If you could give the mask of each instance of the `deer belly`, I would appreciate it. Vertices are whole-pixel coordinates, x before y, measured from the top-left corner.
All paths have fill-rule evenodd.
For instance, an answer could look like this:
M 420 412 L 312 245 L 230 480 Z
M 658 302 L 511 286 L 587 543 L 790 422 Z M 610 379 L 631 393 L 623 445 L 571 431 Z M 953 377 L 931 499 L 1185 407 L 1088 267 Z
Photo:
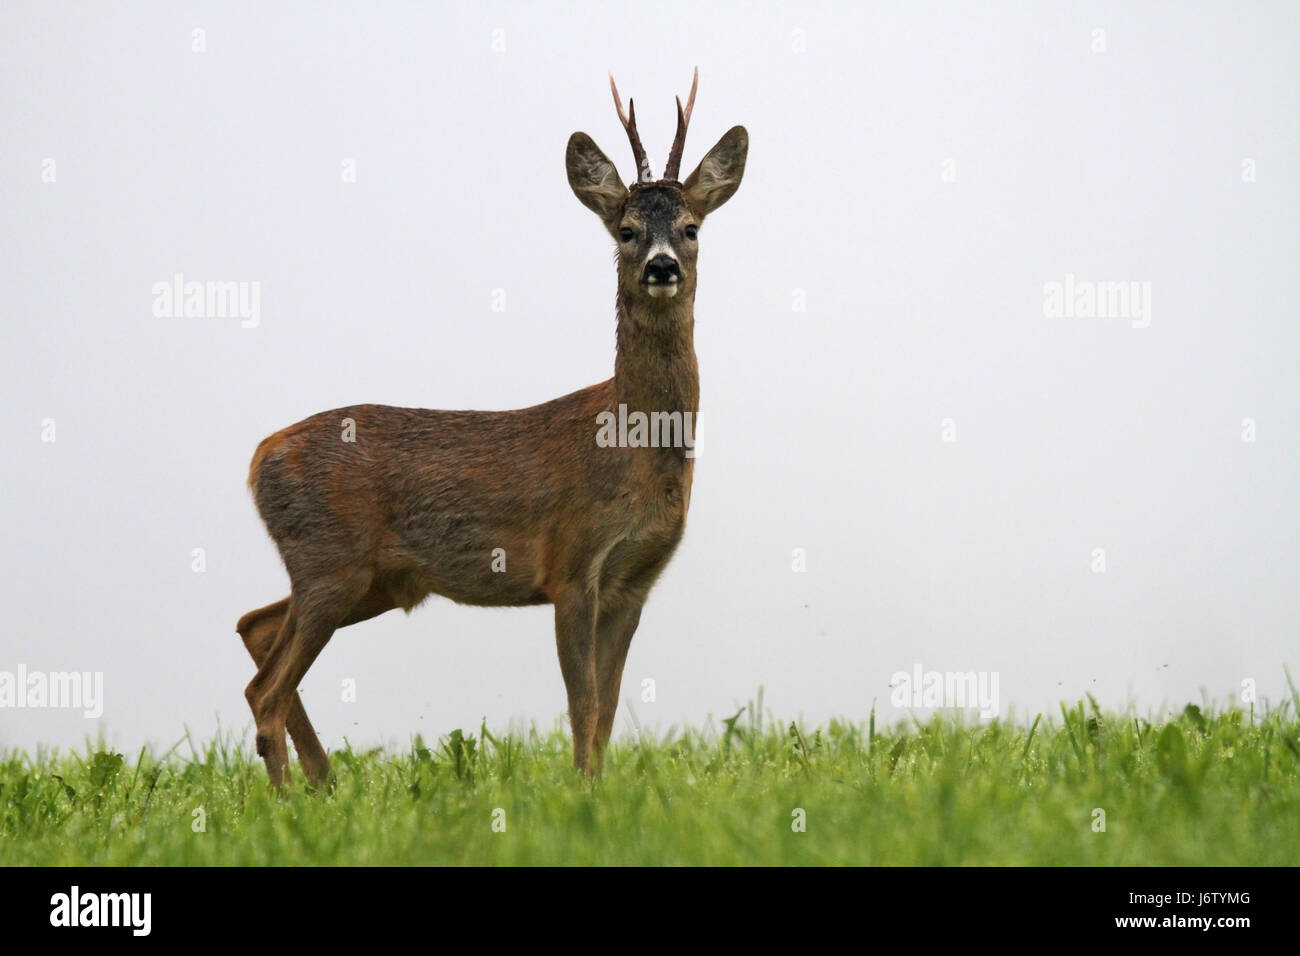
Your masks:
M 425 551 L 419 555 L 407 554 L 399 562 L 407 567 L 403 606 L 421 601 L 427 594 L 436 594 L 463 604 L 479 606 L 524 606 L 547 603 L 550 599 L 535 586 L 536 573 L 533 548 L 502 535 L 485 534 L 447 539 L 442 547 Z

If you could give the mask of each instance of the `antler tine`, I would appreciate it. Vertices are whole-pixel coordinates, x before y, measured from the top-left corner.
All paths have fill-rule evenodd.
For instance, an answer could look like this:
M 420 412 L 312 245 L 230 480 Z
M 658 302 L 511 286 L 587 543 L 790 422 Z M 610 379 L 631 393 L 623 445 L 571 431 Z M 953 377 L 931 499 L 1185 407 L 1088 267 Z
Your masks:
M 634 102 L 630 98 L 628 112 L 624 112 L 620 97 L 613 76 L 611 72 L 610 77 L 610 85 L 617 112 L 620 120 L 627 133 L 634 155 L 637 171 L 637 181 L 653 181 L 653 175 L 646 152 L 641 142 L 636 128 Z
M 689 124 L 698 87 L 698 65 L 693 70 L 693 78 L 692 85 L 687 104 L 684 111 L 684 118 L 686 123 Z M 678 98 L 679 106 L 681 100 Z
M 696 95 L 698 84 L 698 66 L 694 71 L 692 85 L 687 104 L 684 110 L 679 96 L 676 98 L 678 117 L 676 134 L 665 169 L 664 178 L 668 180 L 676 180 L 679 175 L 680 164 L 684 147 L 684 142 Z
M 610 72 L 609 77 L 611 90 L 618 115 L 622 124 L 626 129 L 630 122 L 628 117 L 623 108 L 613 75 Z

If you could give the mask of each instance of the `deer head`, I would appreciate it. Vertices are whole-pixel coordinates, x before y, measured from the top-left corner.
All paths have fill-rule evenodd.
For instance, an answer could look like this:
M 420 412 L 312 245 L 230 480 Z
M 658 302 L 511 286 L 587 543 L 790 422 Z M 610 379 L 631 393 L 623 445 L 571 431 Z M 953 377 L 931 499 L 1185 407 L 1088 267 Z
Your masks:
M 574 132 L 567 145 L 566 162 L 569 184 L 580 201 L 598 215 L 618 245 L 619 292 L 630 302 L 672 299 L 680 295 L 691 301 L 694 295 L 699 229 L 707 215 L 727 201 L 738 189 L 744 170 L 749 139 L 743 126 L 730 128 L 683 183 L 677 179 L 698 82 L 697 68 L 686 107 L 677 99 L 677 130 L 663 177 L 656 181 L 636 128 L 634 105 L 630 99 L 625 113 L 612 75 L 610 81 L 616 110 L 630 140 L 638 173 L 630 189 L 623 184 L 614 165 L 586 133 Z

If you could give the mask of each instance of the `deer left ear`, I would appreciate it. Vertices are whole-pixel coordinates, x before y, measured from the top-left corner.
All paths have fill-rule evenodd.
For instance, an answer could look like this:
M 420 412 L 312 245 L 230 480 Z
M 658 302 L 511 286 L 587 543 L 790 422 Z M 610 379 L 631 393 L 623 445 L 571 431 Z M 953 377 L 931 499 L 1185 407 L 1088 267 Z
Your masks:
M 613 232 L 628 192 L 619 177 L 615 166 L 586 133 L 576 132 L 569 139 L 566 154 L 566 166 L 569 183 L 578 199 L 601 218 L 607 229 Z
M 688 199 L 700 212 L 702 216 L 707 215 L 727 201 L 737 191 L 742 178 L 747 158 L 748 138 L 746 128 L 736 125 L 726 133 L 704 158 L 696 169 L 684 182 L 683 189 Z

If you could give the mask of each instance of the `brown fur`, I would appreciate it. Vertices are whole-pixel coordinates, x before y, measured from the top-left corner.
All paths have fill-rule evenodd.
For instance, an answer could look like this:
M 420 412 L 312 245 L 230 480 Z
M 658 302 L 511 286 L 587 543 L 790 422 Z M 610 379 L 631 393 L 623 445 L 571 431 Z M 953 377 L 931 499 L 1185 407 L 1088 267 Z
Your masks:
M 533 407 L 510 411 L 447 411 L 362 405 L 320 413 L 267 437 L 255 451 L 248 480 L 258 509 L 285 562 L 292 596 L 244 616 L 236 626 L 259 670 L 245 691 L 257 725 L 257 747 L 276 786 L 285 780 L 287 728 L 309 781 L 326 781 L 330 765 L 296 693 L 302 677 L 335 630 L 396 608 L 409 610 L 431 593 L 481 607 L 554 604 L 559 661 L 568 696 L 576 766 L 587 773 L 599 768 L 612 727 L 626 654 L 648 592 L 683 536 L 694 464 L 681 448 L 601 448 L 596 440 L 600 412 L 698 412 L 699 385 L 693 339 L 696 245 L 680 233 L 731 196 L 742 175 L 748 138 L 738 126 L 726 134 L 684 186 L 668 182 L 655 200 L 641 187 L 628 194 L 609 161 L 584 134 L 573 134 L 568 155 L 569 180 L 579 198 L 598 213 L 613 236 L 629 225 L 645 233 L 644 242 L 620 241 L 616 374 L 612 379 Z M 640 259 L 654 229 L 668 235 L 681 268 L 681 290 L 673 298 L 652 298 L 642 284 Z M 505 549 L 506 571 L 493 571 L 493 551 Z M 355 441 L 343 441 L 345 418 L 355 424 Z

